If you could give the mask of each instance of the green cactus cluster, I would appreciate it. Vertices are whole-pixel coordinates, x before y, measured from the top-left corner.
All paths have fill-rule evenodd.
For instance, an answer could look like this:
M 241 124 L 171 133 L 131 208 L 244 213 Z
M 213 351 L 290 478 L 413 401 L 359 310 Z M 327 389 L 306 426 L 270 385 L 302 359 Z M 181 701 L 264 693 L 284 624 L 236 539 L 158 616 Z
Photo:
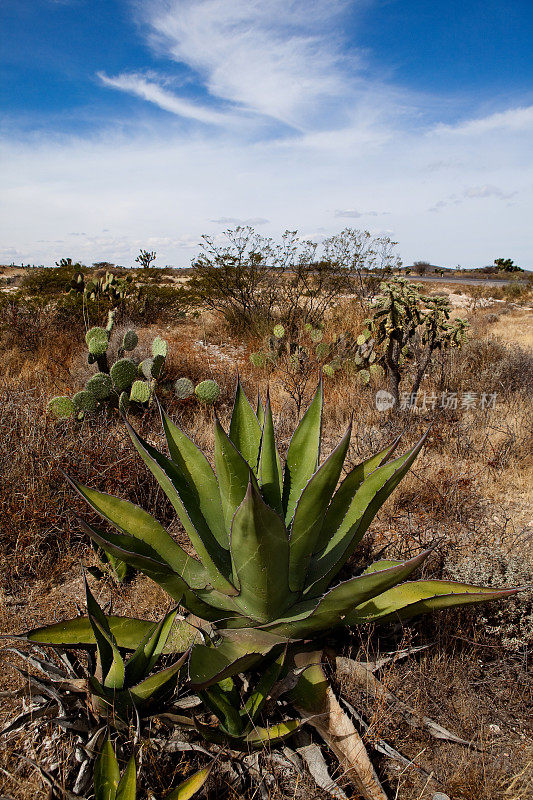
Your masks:
M 423 376 L 430 365 L 435 352 L 461 347 L 465 340 L 469 323 L 460 317 L 452 319 L 450 301 L 444 297 L 423 295 L 415 285 L 405 278 L 397 277 L 381 283 L 380 292 L 372 306 L 372 316 L 365 323 L 375 345 L 381 354 L 380 363 L 385 369 L 390 381 L 391 390 L 397 400 L 401 380 L 408 371 L 413 374 L 412 396 L 416 396 Z
M 355 338 L 349 331 L 336 336 L 327 342 L 323 329 L 307 323 L 303 327 L 297 327 L 290 335 L 281 324 L 274 327 L 273 334 L 266 340 L 264 349 L 250 353 L 250 361 L 254 367 L 272 369 L 278 366 L 290 373 L 289 383 L 294 383 L 296 375 L 305 375 L 312 370 L 316 371 L 320 369 L 329 380 L 339 371 L 351 373 L 356 372 L 359 382 L 366 384 L 373 380 L 380 380 L 384 373 L 383 369 L 378 363 L 378 356 L 374 347 L 375 341 L 368 327 Z
M 194 398 L 199 401 L 202 405 L 209 406 L 213 405 L 219 398 L 220 394 L 220 388 L 217 382 L 211 379 L 204 380 L 195 385 L 193 381 L 187 377 L 184 376 L 177 379 L 174 384 L 174 395 L 177 400 L 182 401 L 188 400 Z
M 65 287 L 65 291 L 72 296 L 80 294 L 88 301 L 95 301 L 101 299 L 106 299 L 114 306 L 123 302 L 127 297 L 132 295 L 140 296 L 140 287 L 136 287 L 133 280 L 133 277 L 129 275 L 123 278 L 115 275 L 108 271 L 105 276 L 91 278 L 86 281 L 85 276 L 81 273 L 77 273 Z
M 118 358 L 110 367 L 108 357 L 108 351 L 114 322 L 115 312 L 110 310 L 106 328 L 96 326 L 88 330 L 85 338 L 88 351 L 87 363 L 96 365 L 98 372 L 89 378 L 83 390 L 76 393 L 72 399 L 65 397 L 56 397 L 49 400 L 48 409 L 55 418 L 65 418 L 74 417 L 81 420 L 87 412 L 94 412 L 104 403 L 117 406 L 123 414 L 133 408 L 146 405 L 152 397 L 157 381 L 161 376 L 164 368 L 168 349 L 166 341 L 159 336 L 154 339 L 152 346 L 152 357 L 138 363 L 131 358 L 125 357 L 125 353 L 133 351 L 138 345 L 138 336 L 134 330 L 128 330 L 124 333 L 118 351 Z

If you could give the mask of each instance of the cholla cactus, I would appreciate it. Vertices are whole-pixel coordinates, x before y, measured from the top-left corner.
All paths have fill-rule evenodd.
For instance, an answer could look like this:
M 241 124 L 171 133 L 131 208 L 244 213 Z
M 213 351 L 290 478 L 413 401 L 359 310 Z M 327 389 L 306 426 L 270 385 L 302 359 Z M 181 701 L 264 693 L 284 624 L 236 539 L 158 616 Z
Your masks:
M 194 384 L 189 378 L 185 377 L 181 377 L 176 380 L 174 384 L 174 391 L 175 397 L 179 400 L 185 400 L 191 397 L 194 393 Z
M 211 405 L 216 402 L 220 394 L 220 389 L 216 381 L 212 380 L 205 380 L 196 385 L 194 392 L 199 401 L 206 405 Z
M 449 301 L 445 298 L 423 296 L 416 287 L 405 278 L 394 278 L 381 284 L 381 294 L 377 297 L 373 306 L 373 317 L 366 321 L 377 346 L 383 354 L 382 361 L 389 378 L 390 390 L 397 403 L 399 399 L 399 386 L 407 364 L 413 367 L 414 376 L 410 396 L 416 398 L 423 377 L 431 363 L 434 352 L 454 347 L 460 347 L 464 340 L 468 324 L 464 319 L 450 320 L 451 310 Z

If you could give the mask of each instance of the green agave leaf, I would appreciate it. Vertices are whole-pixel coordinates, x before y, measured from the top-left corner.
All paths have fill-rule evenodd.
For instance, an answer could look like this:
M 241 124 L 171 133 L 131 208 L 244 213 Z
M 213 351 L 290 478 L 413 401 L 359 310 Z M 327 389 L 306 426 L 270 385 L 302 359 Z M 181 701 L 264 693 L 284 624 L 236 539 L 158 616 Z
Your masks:
M 286 653 L 286 647 L 271 663 L 263 668 L 261 676 L 254 690 L 250 695 L 247 700 L 241 714 L 253 722 L 263 707 L 274 685 L 279 678 L 285 663 Z
M 340 527 L 331 537 L 324 550 L 311 561 L 308 574 L 306 593 L 312 596 L 322 593 L 334 576 L 342 567 L 364 535 L 377 512 L 408 471 L 425 443 L 427 432 L 414 448 L 406 454 L 376 469 L 365 479 L 356 492 Z
M 292 520 L 297 503 L 305 486 L 318 467 L 320 450 L 321 425 L 323 398 L 322 382 L 321 380 L 311 403 L 293 434 L 287 454 L 283 486 L 283 507 L 285 511 L 285 520 L 288 527 Z
M 243 628 L 236 630 L 227 630 L 221 631 L 221 643 L 216 646 L 210 645 L 196 645 L 192 647 L 189 663 L 189 675 L 192 687 L 205 688 L 227 677 L 246 670 L 258 662 L 262 657 L 271 652 L 274 647 L 283 646 L 287 643 L 286 639 L 267 632 L 253 628 Z
M 211 772 L 214 761 L 210 765 L 200 770 L 184 781 L 175 789 L 166 796 L 165 800 L 190 800 L 205 784 Z
M 260 425 L 263 428 L 265 420 L 264 409 L 261 400 L 259 392 L 259 387 L 258 389 L 257 395 L 256 414 L 257 418 Z
M 239 379 L 238 380 L 229 431 L 229 438 L 247 462 L 257 476 L 258 458 L 262 431 L 257 417 L 245 394 Z
M 393 443 L 354 467 L 344 479 L 333 497 L 324 518 L 322 527 L 314 549 L 315 554 L 321 552 L 327 544 L 334 533 L 339 530 L 350 508 L 356 492 L 366 478 L 380 466 L 387 462 L 399 443 L 400 436 Z
M 124 687 L 125 673 L 125 667 L 124 662 L 115 643 L 107 632 L 102 627 L 99 622 L 90 616 L 97 644 L 97 649 L 101 659 L 103 680 L 103 687 L 106 689 L 114 689 L 119 690 Z M 111 663 L 109 664 L 107 658 L 105 663 L 103 655 L 104 644 L 106 642 L 111 651 Z
M 242 613 L 262 622 L 267 622 L 276 617 L 291 601 L 288 579 L 289 561 L 289 546 L 288 535 L 281 517 L 266 504 L 253 484 L 250 476 L 247 492 L 233 519 L 230 540 L 234 580 L 241 588 L 240 594 L 234 600 L 235 604 Z
M 133 654 L 126 664 L 126 683 L 130 685 L 138 681 L 152 670 L 162 653 L 174 623 L 177 613 L 177 608 L 167 614 L 147 635 Z
M 186 503 L 195 501 L 209 528 L 222 548 L 229 549 L 229 537 L 224 524 L 222 508 L 217 480 L 209 461 L 194 443 L 168 416 L 160 407 L 162 421 L 171 459 L 181 476 L 182 480 L 189 487 L 189 494 L 183 498 Z
M 235 512 L 242 502 L 246 493 L 250 477 L 250 468 L 248 463 L 238 451 L 225 432 L 217 417 L 215 417 L 215 463 L 226 529 L 230 531 Z
M 84 573 L 84 582 L 88 615 L 94 634 L 102 672 L 104 686 L 108 686 L 106 682 L 109 675 L 110 685 L 117 688 L 122 688 L 124 681 L 124 663 L 117 649 L 104 613 L 91 592 Z
M 184 480 L 173 462 L 140 437 L 126 420 L 126 426 L 136 448 L 146 464 L 171 502 L 183 525 L 209 577 L 210 582 L 214 588 L 226 594 L 234 595 L 238 592 L 228 580 L 231 569 L 229 551 L 223 548 L 214 536 L 201 512 L 197 495 Z
M 130 502 L 98 491 L 82 485 L 67 476 L 67 480 L 98 514 L 107 520 L 122 532 L 145 542 L 156 552 L 160 559 L 166 563 L 193 588 L 203 588 L 207 583 L 206 573 L 201 564 L 190 557 L 172 538 L 159 522 L 140 507 Z
M 382 594 L 358 606 L 346 617 L 346 624 L 353 624 L 374 621 L 402 620 L 435 610 L 498 599 L 516 594 L 517 589 L 498 589 L 487 587 L 482 587 L 450 581 L 427 580 L 408 582 L 390 589 Z
M 293 591 L 300 591 L 304 588 L 308 566 L 330 501 L 339 479 L 350 442 L 352 427 L 351 422 L 348 430 L 339 444 L 308 482 L 301 495 L 295 510 L 290 537 L 289 583 Z
M 37 644 L 43 644 L 60 647 L 69 647 L 76 646 L 80 648 L 93 647 L 96 643 L 94 632 L 88 617 L 81 616 L 73 619 L 34 629 L 21 638 Z M 113 637 L 118 647 L 130 650 L 135 650 L 139 644 L 154 628 L 154 622 L 128 617 L 110 616 L 106 619 Z M 162 653 L 184 652 L 198 636 L 197 631 L 184 620 L 177 620 L 172 630 Z
M 171 682 L 176 680 L 180 670 L 187 658 L 189 652 L 185 652 L 176 663 L 167 668 L 160 671 L 142 681 L 129 689 L 133 699 L 138 704 L 148 701 L 155 695 L 168 686 Z
M 227 596 L 213 590 L 209 587 L 205 590 L 200 589 L 192 590 L 180 576 L 175 573 L 165 564 L 147 556 L 142 556 L 137 552 L 139 543 L 135 543 L 135 550 L 131 550 L 132 537 L 108 533 L 98 532 L 90 526 L 80 521 L 82 528 L 87 531 L 94 541 L 105 544 L 108 549 L 118 557 L 141 571 L 167 591 L 176 602 L 180 602 L 193 613 L 206 619 L 214 619 L 219 617 L 218 609 L 235 611 L 235 607 Z M 143 544 L 141 549 L 145 549 L 149 546 Z
M 341 583 L 327 592 L 319 601 L 306 601 L 293 607 L 288 623 L 281 619 L 267 628 L 271 632 L 296 638 L 306 638 L 313 632 L 329 629 L 346 623 L 347 616 L 356 607 L 403 581 L 416 569 L 421 565 L 432 551 L 432 548 L 408 560 L 382 569 L 371 570 Z
M 266 744 L 274 744 L 290 736 L 302 726 L 303 722 L 300 720 L 293 719 L 264 728 L 260 727 L 255 727 L 253 731 L 246 737 L 246 742 L 252 746 L 263 746 Z
M 120 778 L 120 772 L 118 763 L 110 740 L 108 735 L 105 741 L 101 751 L 96 760 L 94 770 L 94 800 L 116 800 L 116 793 Z
M 262 495 L 266 503 L 283 517 L 282 498 L 283 482 L 281 464 L 276 447 L 274 427 L 270 399 L 267 392 L 266 409 L 264 413 L 264 426 L 260 449 L 258 476 Z
M 116 793 L 116 800 L 136 800 L 136 765 L 134 756 L 132 756 L 129 761 L 123 774 L 119 782 Z
M 130 536 L 99 531 L 86 523 L 82 520 L 78 520 L 80 526 L 91 538 L 95 542 L 105 548 L 117 558 L 128 564 L 132 567 L 141 571 L 161 586 L 178 602 L 186 595 L 191 595 L 191 589 L 184 580 L 172 570 L 166 562 L 161 561 L 153 549 L 143 541 L 137 540 Z
M 242 718 L 240 712 L 240 699 L 234 691 L 225 692 L 220 683 L 210 686 L 199 693 L 202 700 L 218 719 L 223 730 L 228 736 L 241 737 L 244 732 L 245 723 Z

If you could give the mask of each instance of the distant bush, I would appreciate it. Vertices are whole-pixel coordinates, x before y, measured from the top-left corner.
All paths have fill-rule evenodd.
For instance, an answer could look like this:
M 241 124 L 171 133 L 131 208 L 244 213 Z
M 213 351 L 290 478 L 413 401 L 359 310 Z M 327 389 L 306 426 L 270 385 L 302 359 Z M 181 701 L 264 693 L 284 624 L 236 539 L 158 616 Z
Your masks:
M 46 298 L 56 297 L 63 293 L 67 284 L 71 282 L 77 274 L 85 274 L 90 273 L 90 269 L 77 265 L 70 264 L 54 268 L 38 268 L 27 272 L 23 275 L 20 285 L 22 292 L 27 295 L 34 295 Z
M 150 284 L 141 287 L 140 296 L 127 302 L 127 311 L 132 320 L 138 323 L 142 322 L 151 323 L 157 322 L 166 324 L 181 321 L 185 316 L 185 312 L 190 306 L 190 300 L 183 287 L 172 285 L 163 285 Z

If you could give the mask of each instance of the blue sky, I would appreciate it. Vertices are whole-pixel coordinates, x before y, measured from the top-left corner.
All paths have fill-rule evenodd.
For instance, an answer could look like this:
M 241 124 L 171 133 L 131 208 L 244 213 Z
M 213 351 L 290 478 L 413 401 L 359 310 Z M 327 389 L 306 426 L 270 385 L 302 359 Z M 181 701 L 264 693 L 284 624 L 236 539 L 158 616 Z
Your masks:
M 529 0 L 424 2 L 420 0 L 47 0 L 3 0 L 0 17 L 4 41 L 1 57 L 0 102 L 3 110 L 0 137 L 3 178 L 0 262 L 51 263 L 62 256 L 131 264 L 140 246 L 158 250 L 160 264 L 188 265 L 202 233 L 216 234 L 236 224 L 252 224 L 267 235 L 278 235 L 288 227 L 317 240 L 348 225 L 386 234 L 397 240 L 405 263 L 419 258 L 446 265 L 482 265 L 501 255 L 533 268 L 530 218 L 533 204 L 532 144 L 533 140 L 533 5 Z

